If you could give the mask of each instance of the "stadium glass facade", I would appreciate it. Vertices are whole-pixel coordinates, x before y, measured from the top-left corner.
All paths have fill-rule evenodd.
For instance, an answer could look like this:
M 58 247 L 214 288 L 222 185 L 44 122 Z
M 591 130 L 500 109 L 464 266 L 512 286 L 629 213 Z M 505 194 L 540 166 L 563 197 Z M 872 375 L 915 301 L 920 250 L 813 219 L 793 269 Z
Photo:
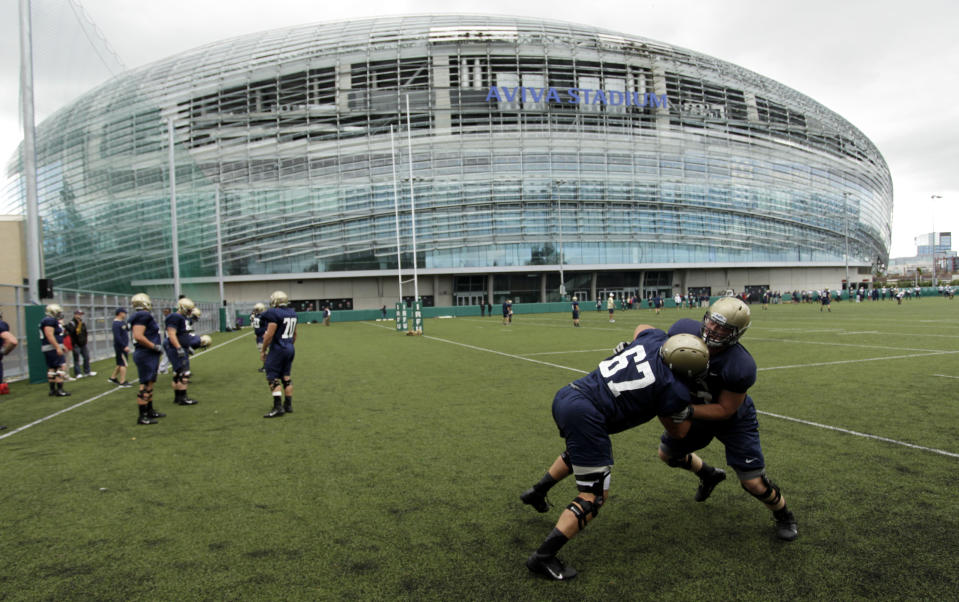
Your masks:
M 123 74 L 78 99 L 38 126 L 38 171 L 45 275 L 63 286 L 123 291 L 172 283 L 169 148 L 171 119 L 181 276 L 193 286 L 217 282 L 217 215 L 227 297 L 263 297 L 250 283 L 281 278 L 309 282 L 378 280 L 378 293 L 363 296 L 369 308 L 396 296 L 381 283 L 412 266 L 412 231 L 415 222 L 417 265 L 439 303 L 462 293 L 528 290 L 541 300 L 558 298 L 560 267 L 570 292 L 633 286 L 687 290 L 704 270 L 838 268 L 846 263 L 861 271 L 888 256 L 892 202 L 890 171 L 875 146 L 846 120 L 806 96 L 753 72 L 704 55 L 639 37 L 561 22 L 480 16 L 414 16 L 302 26 L 259 33 L 208 45 Z M 10 164 L 14 204 L 23 207 L 17 156 Z

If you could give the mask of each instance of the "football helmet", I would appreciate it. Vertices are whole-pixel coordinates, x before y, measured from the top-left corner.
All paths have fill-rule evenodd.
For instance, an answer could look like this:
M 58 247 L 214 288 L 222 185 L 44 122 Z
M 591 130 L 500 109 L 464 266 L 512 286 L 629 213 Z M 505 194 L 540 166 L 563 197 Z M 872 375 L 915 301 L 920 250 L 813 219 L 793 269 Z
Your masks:
M 145 293 L 139 293 L 134 295 L 131 299 L 131 303 L 132 307 L 136 310 L 146 310 L 148 311 L 152 309 L 152 302 L 149 296 Z
M 256 303 L 253 307 L 253 312 L 255 315 L 259 315 L 266 311 L 266 306 L 262 303 Z
M 195 308 L 195 304 L 190 298 L 184 297 L 179 299 L 177 303 L 177 311 L 185 316 L 190 316 Z
M 63 317 L 63 311 L 61 305 L 54 303 L 46 305 L 45 312 L 47 316 L 59 319 Z
M 208 347 L 212 342 L 212 338 L 208 335 L 202 335 L 198 338 L 200 338 L 200 346 L 203 347 Z
M 199 319 L 202 315 L 200 308 L 194 308 L 191 312 L 192 317 Z
M 669 368 L 681 379 L 692 379 L 706 372 L 709 364 L 709 351 L 703 339 L 697 336 L 683 333 L 669 337 L 660 348 L 660 357 Z
M 287 294 L 282 291 L 278 290 L 271 293 L 270 298 L 270 305 L 273 307 L 286 307 L 289 303 L 289 298 Z
M 714 302 L 709 308 L 704 316 L 702 333 L 708 347 L 723 348 L 735 345 L 751 324 L 750 311 L 749 306 L 740 299 L 735 297 L 723 297 Z

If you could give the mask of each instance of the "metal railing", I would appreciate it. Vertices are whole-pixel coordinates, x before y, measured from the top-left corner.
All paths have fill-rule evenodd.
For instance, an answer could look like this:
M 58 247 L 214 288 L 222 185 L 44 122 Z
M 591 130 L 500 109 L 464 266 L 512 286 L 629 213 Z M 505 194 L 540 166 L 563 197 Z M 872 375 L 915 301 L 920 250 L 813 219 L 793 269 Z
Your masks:
M 84 319 L 88 332 L 88 350 L 91 362 L 114 357 L 112 326 L 116 309 L 122 307 L 132 314 L 131 295 L 70 289 L 55 289 L 53 299 L 45 299 L 43 304 L 58 303 L 63 309 L 63 324 L 70 321 L 78 308 L 84 312 Z M 19 343 L 16 349 L 3 359 L 4 380 L 13 381 L 28 377 L 29 373 L 27 350 L 28 337 L 39 337 L 39 324 L 25 324 L 24 310 L 27 291 L 25 286 L 0 284 L 0 311 Z M 197 307 L 201 310 L 201 317 L 194 325 L 196 334 L 204 334 L 219 331 L 219 306 L 215 303 L 196 302 Z M 152 297 L 153 313 L 163 331 L 163 308 L 176 309 L 176 299 Z M 72 373 L 73 353 L 67 353 L 67 361 Z

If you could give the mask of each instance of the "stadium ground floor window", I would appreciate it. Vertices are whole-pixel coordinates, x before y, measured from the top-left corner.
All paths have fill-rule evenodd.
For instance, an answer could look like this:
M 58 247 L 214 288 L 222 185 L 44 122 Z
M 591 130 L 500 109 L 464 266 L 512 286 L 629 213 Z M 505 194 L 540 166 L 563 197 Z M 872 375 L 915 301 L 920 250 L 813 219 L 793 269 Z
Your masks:
M 744 289 L 747 295 L 747 302 L 752 303 L 761 301 L 764 292 L 769 289 L 769 285 L 746 285 Z
M 422 307 L 433 307 L 435 304 L 433 295 L 421 295 L 420 298 Z M 411 295 L 409 296 L 404 296 L 403 299 L 407 306 L 412 307 L 415 298 Z

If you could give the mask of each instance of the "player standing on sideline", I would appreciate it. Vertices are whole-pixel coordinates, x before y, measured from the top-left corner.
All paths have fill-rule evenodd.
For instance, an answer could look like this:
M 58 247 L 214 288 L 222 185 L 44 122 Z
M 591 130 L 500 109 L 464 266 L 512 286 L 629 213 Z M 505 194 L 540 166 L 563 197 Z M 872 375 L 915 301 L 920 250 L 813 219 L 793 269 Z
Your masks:
M 329 327 L 331 322 L 331 309 L 329 305 L 323 307 L 323 325 Z
M 164 346 L 168 358 L 173 371 L 172 387 L 174 391 L 174 404 L 187 406 L 196 405 L 197 401 L 188 397 L 187 392 L 190 376 L 190 365 L 188 351 L 193 338 L 188 332 L 187 320 L 195 307 L 194 302 L 186 297 L 181 297 L 177 303 L 177 311 L 170 314 L 165 321 L 165 326 L 167 337 Z
M 167 416 L 155 410 L 152 402 L 154 386 L 157 376 L 160 359 L 163 354 L 160 335 L 160 328 L 151 312 L 152 302 L 146 293 L 137 293 L 131 299 L 131 304 L 134 310 L 130 323 L 134 347 L 133 359 L 138 371 L 139 386 L 137 395 L 138 413 L 137 425 L 151 425 L 157 423 L 156 419 Z
M 576 296 L 572 296 L 572 318 L 574 327 L 580 327 L 580 310 L 578 300 Z
M 512 322 L 512 303 L 511 299 L 506 299 L 502 305 L 503 323 L 505 325 L 510 325 Z
M 60 321 L 63 316 L 61 305 L 55 303 L 46 305 L 45 316 L 39 325 L 41 342 L 41 349 L 44 354 L 48 369 L 47 376 L 50 389 L 49 396 L 70 396 L 69 392 L 63 390 L 63 384 L 66 374 L 64 367 L 66 361 L 63 343 L 65 331 Z
M 543 514 L 550 509 L 546 494 L 557 482 L 570 474 L 574 474 L 579 494 L 562 512 L 554 528 L 525 564 L 530 570 L 554 580 L 568 580 L 576 575 L 576 571 L 564 565 L 556 556 L 559 550 L 594 518 L 608 497 L 613 456 L 610 435 L 632 428 L 658 417 L 668 432 L 678 438 L 683 436 L 690 426 L 686 418 L 691 400 L 690 391 L 682 381 L 694 378 L 706 370 L 709 364 L 707 347 L 700 337 L 689 335 L 669 337 L 663 331 L 644 324 L 635 328 L 633 341 L 616 346 L 614 355 L 600 363 L 596 370 L 559 390 L 553 399 L 552 412 L 561 436 L 566 440 L 566 449 L 552 464 L 546 474 L 532 487 L 520 495 L 520 500 Z
M 262 303 L 256 303 L 249 317 L 250 321 L 255 337 L 255 341 L 258 354 L 259 356 L 263 349 L 263 337 L 266 329 L 266 325 L 262 320 L 262 315 L 266 310 L 266 306 Z M 260 373 L 265 371 L 261 358 L 261 366 L 258 370 Z
M 293 412 L 292 403 L 293 393 L 291 375 L 292 364 L 295 354 L 294 344 L 296 339 L 297 313 L 289 306 L 289 298 L 285 292 L 277 290 L 270 295 L 270 308 L 262 314 L 261 319 L 266 326 L 261 354 L 265 369 L 267 382 L 271 390 L 273 409 L 263 416 L 266 418 L 281 417 L 285 414 Z
M 699 477 L 700 483 L 695 496 L 695 501 L 705 501 L 715 487 L 726 478 L 725 471 L 709 466 L 693 452 L 706 447 L 715 436 L 725 447 L 727 464 L 736 471 L 742 488 L 762 502 L 773 513 L 777 537 L 790 542 L 798 537 L 797 522 L 778 486 L 767 478 L 760 441 L 758 421 L 754 404 L 746 391 L 756 382 L 756 362 L 738 340 L 751 324 L 749 306 L 735 298 L 721 298 L 711 305 L 702 322 L 686 318 L 676 322 L 669 330 L 669 334 L 688 333 L 704 337 L 710 353 L 710 366 L 706 377 L 694 386 L 695 405 L 690 406 L 692 423 L 689 433 L 682 439 L 677 439 L 669 432 L 662 434 L 659 457 L 670 466 L 689 470 Z
M 130 327 L 126 321 L 126 310 L 123 308 L 117 308 L 115 312 L 115 317 L 112 325 L 113 341 L 116 366 L 111 376 L 108 381 L 118 386 L 125 387 L 133 386 L 126 379 L 126 374 L 128 362 L 129 344 L 129 331 Z
M 614 324 L 615 320 L 613 318 L 615 307 L 615 303 L 613 294 L 610 294 L 607 300 L 607 308 L 609 316 L 609 322 Z
M 18 340 L 10 330 L 8 323 L 2 319 L 2 313 L 0 313 L 0 394 L 9 394 L 10 391 L 9 386 L 6 382 L 3 382 L 3 368 L 2 359 L 16 348 L 18 344 Z
M 821 305 L 819 311 L 822 312 L 824 307 L 831 314 L 831 306 L 830 308 L 831 300 L 830 289 L 826 288 L 821 291 L 820 296 L 820 301 Z

